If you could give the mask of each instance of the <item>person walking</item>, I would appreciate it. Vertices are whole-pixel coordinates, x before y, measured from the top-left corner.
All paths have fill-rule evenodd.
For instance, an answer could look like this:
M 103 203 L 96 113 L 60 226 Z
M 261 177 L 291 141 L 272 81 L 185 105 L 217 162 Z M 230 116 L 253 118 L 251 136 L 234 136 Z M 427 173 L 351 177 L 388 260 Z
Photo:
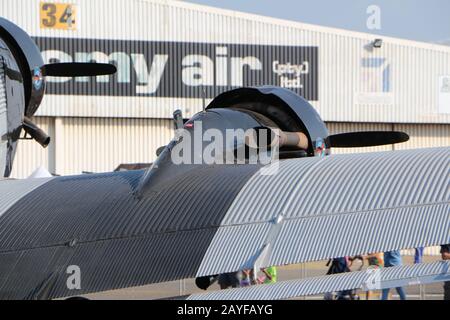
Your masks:
M 414 264 L 418 264 L 423 262 L 423 259 L 424 247 L 417 247 L 419 248 L 415 248 L 414 260 Z
M 250 286 L 255 284 L 255 280 L 254 271 L 253 269 L 246 269 L 242 270 L 240 285 L 241 287 L 245 287 Z
M 384 255 L 384 266 L 387 267 L 399 266 L 402 265 L 402 259 L 401 254 L 399 250 L 392 250 L 394 251 L 385 252 Z M 401 286 L 396 288 L 398 294 L 399 294 L 401 300 L 406 300 L 406 295 L 404 290 Z M 390 289 L 388 288 L 382 290 L 382 300 L 388 300 L 389 293 Z
M 328 269 L 327 275 L 336 274 L 340 273 L 351 272 L 349 267 L 350 263 L 349 261 L 349 257 L 342 257 L 338 258 L 330 259 L 326 265 L 329 266 L 329 271 Z M 337 292 L 335 299 L 339 300 L 353 300 L 355 297 L 353 290 L 344 290 L 344 291 Z M 325 294 L 324 299 L 327 300 L 333 300 L 335 295 L 331 292 Z
M 443 260 L 450 260 L 450 244 L 446 244 L 441 246 L 441 255 Z M 450 281 L 448 281 L 444 283 L 444 300 L 450 300 Z

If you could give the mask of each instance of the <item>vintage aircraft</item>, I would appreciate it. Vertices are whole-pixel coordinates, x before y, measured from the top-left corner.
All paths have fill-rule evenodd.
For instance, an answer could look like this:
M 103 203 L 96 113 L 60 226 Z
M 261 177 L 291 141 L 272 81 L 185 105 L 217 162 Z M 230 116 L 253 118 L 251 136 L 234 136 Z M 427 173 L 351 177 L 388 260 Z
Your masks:
M 329 135 L 326 126 L 312 106 L 301 97 L 286 89 L 267 87 L 233 89 L 216 97 L 204 110 L 185 122 L 177 111 L 174 115 L 176 133 L 174 139 L 158 151 L 159 156 L 148 170 L 20 180 L 6 179 L 0 182 L 0 299 L 49 299 L 195 277 L 199 286 L 207 289 L 215 275 L 245 269 L 284 265 L 366 253 L 444 244 L 450 242 L 450 218 L 448 180 L 449 148 L 442 148 L 362 154 L 329 155 L 332 147 L 372 146 L 406 141 L 409 136 L 400 132 L 363 132 Z M 1 154 L 6 177 L 10 172 L 16 145 L 22 128 L 44 146 L 49 138 L 28 120 L 37 109 L 43 96 L 45 75 L 92 75 L 114 73 L 113 67 L 106 65 L 44 65 L 37 49 L 25 32 L 6 20 L 0 18 L 0 113 L 3 149 Z M 189 298 L 281 298 L 368 286 L 374 278 L 355 273 L 351 274 L 283 283 L 195 296 Z M 449 263 L 440 262 L 434 264 L 384 269 L 375 283 L 381 288 L 393 286 L 413 280 L 425 283 L 450 279 Z M 69 282 L 75 270 L 81 277 L 77 286 Z M 224 139 L 230 131 L 243 133 Z

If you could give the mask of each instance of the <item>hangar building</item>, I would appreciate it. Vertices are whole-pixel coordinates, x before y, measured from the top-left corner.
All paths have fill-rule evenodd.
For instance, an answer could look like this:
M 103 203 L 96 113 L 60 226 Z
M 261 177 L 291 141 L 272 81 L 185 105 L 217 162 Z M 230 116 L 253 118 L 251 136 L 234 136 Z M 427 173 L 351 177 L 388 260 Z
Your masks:
M 115 63 L 119 69 L 116 75 L 96 78 L 48 78 L 46 95 L 34 121 L 54 138 L 48 149 L 43 149 L 36 143 L 25 140 L 20 142 L 12 177 L 26 177 L 37 167 L 41 165 L 60 175 L 110 171 L 122 163 L 147 163 L 155 160 L 155 150 L 166 143 L 173 135 L 171 116 L 174 109 L 181 109 L 186 118 L 203 109 L 203 97 L 208 101 L 219 93 L 235 87 L 268 84 L 286 87 L 305 97 L 316 107 L 332 133 L 359 130 L 399 130 L 407 132 L 412 139 L 403 145 L 347 150 L 334 149 L 333 153 L 400 149 L 450 145 L 450 47 L 312 25 L 203 6 L 177 1 L 152 0 L 1 0 L 0 15 L 16 23 L 33 36 L 47 62 L 94 61 Z

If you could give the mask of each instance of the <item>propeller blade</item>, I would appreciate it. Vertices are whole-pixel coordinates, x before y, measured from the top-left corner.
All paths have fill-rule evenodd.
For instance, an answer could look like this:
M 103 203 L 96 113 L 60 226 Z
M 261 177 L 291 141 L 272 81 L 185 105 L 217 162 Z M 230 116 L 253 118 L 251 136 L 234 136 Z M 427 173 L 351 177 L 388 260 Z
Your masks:
M 109 75 L 114 74 L 117 70 L 115 66 L 111 64 L 97 63 L 80 63 L 77 62 L 73 63 L 62 63 L 46 64 L 41 68 L 43 76 L 68 77 L 95 76 L 105 75 Z
M 377 146 L 400 143 L 405 142 L 409 140 L 409 136 L 405 132 L 391 131 L 369 131 L 365 132 L 354 132 L 337 134 L 329 136 L 329 139 L 331 147 L 347 148 L 358 147 L 366 147 Z

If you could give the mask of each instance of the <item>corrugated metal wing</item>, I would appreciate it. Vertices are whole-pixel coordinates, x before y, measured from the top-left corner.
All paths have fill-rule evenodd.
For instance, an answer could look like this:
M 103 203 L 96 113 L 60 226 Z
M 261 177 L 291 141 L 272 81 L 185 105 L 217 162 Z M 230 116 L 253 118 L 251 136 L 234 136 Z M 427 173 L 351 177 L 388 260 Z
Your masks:
M 25 184 L 24 182 L 19 180 L 9 180 L 1 181 L 2 188 L 0 194 L 0 217 L 13 205 L 22 199 L 25 195 L 51 180 L 53 178 L 38 178 L 36 179 L 27 179 Z
M 257 171 L 259 167 L 250 165 L 188 166 L 171 166 L 160 178 L 153 179 L 145 195 L 141 198 L 136 198 L 135 191 L 145 171 L 133 171 L 40 179 L 0 182 L 0 200 L 2 204 L 0 214 L 0 297 L 7 299 L 32 298 L 50 298 L 127 287 L 191 277 L 195 275 L 211 240 L 230 205 L 245 182 Z M 79 266 L 83 280 L 79 291 L 71 291 L 66 284 L 67 276 L 66 269 L 70 266 Z M 36 180 L 45 182 L 36 188 Z
M 319 158 L 294 159 L 279 162 L 279 169 L 272 175 L 264 175 L 261 171 L 249 180 L 230 209 L 222 225 L 240 224 L 252 221 L 269 221 L 280 214 L 287 218 L 292 218 L 351 212 L 357 212 L 421 204 L 445 203 L 449 201 L 448 176 L 448 169 L 450 162 L 450 147 L 388 152 L 380 152 L 361 154 L 337 155 Z
M 450 148 L 432 148 L 415 150 L 345 155 L 334 155 L 322 158 L 297 159 L 280 162 L 277 174 L 270 175 L 256 174 L 248 181 L 231 206 L 210 246 L 197 275 L 213 274 L 240 270 L 244 261 L 248 268 L 257 258 L 258 251 L 271 244 L 264 262 L 266 266 L 287 264 L 367 253 L 436 245 L 450 242 L 450 204 L 448 183 L 449 179 Z M 281 230 L 274 239 L 268 241 L 271 231 L 281 216 Z

